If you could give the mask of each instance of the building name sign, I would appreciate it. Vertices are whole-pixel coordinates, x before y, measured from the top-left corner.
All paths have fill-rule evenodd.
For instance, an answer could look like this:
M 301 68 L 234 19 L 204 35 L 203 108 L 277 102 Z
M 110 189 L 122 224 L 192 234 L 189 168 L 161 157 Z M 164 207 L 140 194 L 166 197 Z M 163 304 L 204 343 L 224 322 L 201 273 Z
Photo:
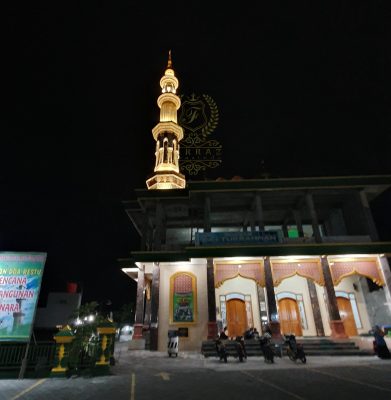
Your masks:
M 277 230 L 274 231 L 266 231 L 244 232 L 205 232 L 201 233 L 199 232 L 195 234 L 195 246 L 213 246 L 236 245 L 248 245 L 271 244 L 282 243 L 282 232 Z

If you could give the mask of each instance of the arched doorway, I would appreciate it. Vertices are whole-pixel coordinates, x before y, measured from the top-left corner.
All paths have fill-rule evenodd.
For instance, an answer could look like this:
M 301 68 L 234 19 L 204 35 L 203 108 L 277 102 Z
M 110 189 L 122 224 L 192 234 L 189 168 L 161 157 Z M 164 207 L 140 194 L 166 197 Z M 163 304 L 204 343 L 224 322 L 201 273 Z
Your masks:
M 302 336 L 302 331 L 300 315 L 298 305 L 296 300 L 289 298 L 284 298 L 278 301 L 279 307 L 279 311 L 280 327 L 282 334 L 293 334 L 296 336 Z
M 232 299 L 227 302 L 227 321 L 228 335 L 231 337 L 241 336 L 247 329 L 247 323 L 246 308 L 245 301 L 238 299 Z
M 349 336 L 357 336 L 357 330 L 350 301 L 349 299 L 342 297 L 337 297 L 337 302 L 340 315 L 344 325 L 345 331 L 345 333 Z

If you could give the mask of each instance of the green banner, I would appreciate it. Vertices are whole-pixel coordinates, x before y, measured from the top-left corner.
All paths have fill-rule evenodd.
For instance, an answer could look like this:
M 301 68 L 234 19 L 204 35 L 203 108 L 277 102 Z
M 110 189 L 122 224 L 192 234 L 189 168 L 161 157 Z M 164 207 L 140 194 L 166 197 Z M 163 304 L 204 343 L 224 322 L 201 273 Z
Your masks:
M 174 293 L 173 304 L 173 322 L 194 322 L 194 308 L 193 293 L 191 292 L 189 293 Z
M 0 341 L 29 341 L 34 321 L 36 307 L 39 295 L 44 267 L 46 259 L 46 253 L 5 252 L 0 252 Z

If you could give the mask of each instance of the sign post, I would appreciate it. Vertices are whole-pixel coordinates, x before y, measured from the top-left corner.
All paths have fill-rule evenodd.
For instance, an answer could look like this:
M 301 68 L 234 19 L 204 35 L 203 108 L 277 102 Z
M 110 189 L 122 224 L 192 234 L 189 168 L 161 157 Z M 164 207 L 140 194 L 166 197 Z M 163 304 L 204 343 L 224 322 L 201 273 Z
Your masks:
M 35 316 L 36 308 L 40 290 L 43 272 L 47 254 L 43 253 L 11 252 L 0 252 L 0 341 L 19 342 L 27 342 L 26 349 L 22 363 L 19 378 L 23 378 L 27 363 L 27 359 L 30 342 Z

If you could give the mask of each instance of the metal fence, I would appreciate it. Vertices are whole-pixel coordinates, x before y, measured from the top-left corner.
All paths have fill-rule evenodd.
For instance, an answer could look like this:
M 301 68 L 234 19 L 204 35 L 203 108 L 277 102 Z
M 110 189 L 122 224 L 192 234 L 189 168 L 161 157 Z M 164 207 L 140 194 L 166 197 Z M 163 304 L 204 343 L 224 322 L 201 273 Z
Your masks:
M 92 376 L 94 375 L 98 358 L 102 356 L 101 344 L 96 338 L 86 343 L 77 339 L 72 342 L 67 351 L 67 361 L 65 366 L 67 369 L 67 376 L 75 375 L 84 376 Z M 53 367 L 58 363 L 58 347 L 56 350 L 56 342 L 42 342 L 30 343 L 28 351 L 26 367 L 24 376 L 30 378 L 36 378 L 49 376 Z M 0 378 L 17 378 L 26 352 L 27 343 L 20 343 L 0 342 Z M 113 365 L 114 359 L 110 356 L 110 365 Z M 114 354 L 114 342 L 112 348 L 111 354 Z
M 48 374 L 52 366 L 55 353 L 55 342 L 38 342 L 30 344 L 27 356 L 27 369 L 30 373 L 28 375 L 37 376 Z M 0 344 L 0 376 L 4 376 L 7 377 L 12 375 L 21 368 L 22 361 L 25 355 L 27 343 L 10 343 L 4 342 Z

